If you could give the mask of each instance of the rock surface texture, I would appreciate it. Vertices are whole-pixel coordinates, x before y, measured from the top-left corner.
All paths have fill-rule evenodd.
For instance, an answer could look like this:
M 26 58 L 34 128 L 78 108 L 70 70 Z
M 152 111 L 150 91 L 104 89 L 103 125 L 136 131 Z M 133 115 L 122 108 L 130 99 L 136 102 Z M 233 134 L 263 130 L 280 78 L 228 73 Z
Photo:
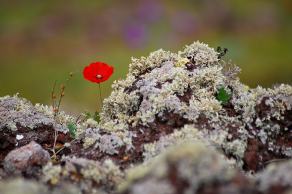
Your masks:
M 35 167 L 40 167 L 45 165 L 50 161 L 50 157 L 49 153 L 45 150 L 38 144 L 33 141 L 32 142 L 25 146 L 16 149 L 11 151 L 5 158 L 3 164 L 4 168 L 7 173 L 18 173 L 25 172 Z
M 0 182 L 5 179 L 6 184 L 0 183 L 0 190 L 7 189 L 9 184 L 18 184 L 18 188 L 24 186 L 23 180 L 42 188 L 49 193 L 56 193 L 63 189 L 68 193 L 124 193 L 161 194 L 190 193 L 246 193 L 263 194 L 292 192 L 291 164 L 292 150 L 292 86 L 285 84 L 276 85 L 272 88 L 250 88 L 242 83 L 236 75 L 241 71 L 238 67 L 223 60 L 221 54 L 201 42 L 195 42 L 177 53 L 160 50 L 150 53 L 149 57 L 133 58 L 129 68 L 129 72 L 125 80 L 115 81 L 112 93 L 104 102 L 99 124 L 92 119 L 76 119 L 62 112 L 55 114 L 51 107 L 40 105 L 33 105 L 28 101 L 17 96 L 0 98 Z M 32 144 L 40 146 L 39 153 L 45 153 L 46 162 L 36 163 L 39 170 L 28 173 L 25 167 L 32 166 L 25 153 Z M 76 130 L 76 135 L 73 139 L 69 132 L 73 125 Z M 53 157 L 53 147 L 57 153 L 57 157 Z M 12 159 L 21 158 L 18 164 Z M 18 150 L 22 154 L 15 154 Z

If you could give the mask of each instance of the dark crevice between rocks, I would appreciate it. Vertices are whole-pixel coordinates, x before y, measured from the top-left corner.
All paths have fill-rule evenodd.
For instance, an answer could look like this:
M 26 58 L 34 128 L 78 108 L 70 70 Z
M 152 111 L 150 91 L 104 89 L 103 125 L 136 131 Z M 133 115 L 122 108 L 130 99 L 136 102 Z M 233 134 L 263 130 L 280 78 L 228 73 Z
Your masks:
M 52 154 L 52 150 L 54 142 L 54 134 L 55 130 L 54 130 L 53 126 L 47 126 L 45 125 L 32 129 L 17 124 L 17 129 L 16 131 L 12 131 L 4 128 L 0 134 L 0 162 L 2 162 L 5 157 L 10 151 L 14 149 L 28 144 L 32 141 L 34 141 L 39 144 L 46 150 L 51 154 Z M 58 135 L 57 141 L 57 145 L 60 144 L 62 145 L 66 143 L 66 142 L 70 142 L 72 139 L 68 133 L 66 134 L 59 132 Z M 16 138 L 17 135 L 22 135 L 23 137 L 22 139 L 18 140 Z

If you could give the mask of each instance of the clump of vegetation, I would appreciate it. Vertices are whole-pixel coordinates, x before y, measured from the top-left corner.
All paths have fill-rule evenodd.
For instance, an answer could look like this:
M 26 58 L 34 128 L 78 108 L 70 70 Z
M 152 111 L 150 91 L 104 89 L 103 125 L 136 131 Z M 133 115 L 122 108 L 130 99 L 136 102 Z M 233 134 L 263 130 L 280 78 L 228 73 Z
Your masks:
M 220 87 L 222 88 L 219 88 L 216 95 L 216 99 L 221 102 L 222 105 L 226 105 L 230 100 L 231 99 L 231 95 L 224 87 Z

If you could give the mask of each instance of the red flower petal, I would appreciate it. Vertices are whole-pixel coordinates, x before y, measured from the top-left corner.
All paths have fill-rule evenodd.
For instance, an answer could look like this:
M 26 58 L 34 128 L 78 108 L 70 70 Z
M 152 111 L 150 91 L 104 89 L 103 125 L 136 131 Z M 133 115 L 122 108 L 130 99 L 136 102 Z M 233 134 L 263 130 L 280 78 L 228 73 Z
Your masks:
M 105 63 L 101 62 L 94 62 L 96 63 L 91 63 L 90 65 L 85 67 L 83 71 L 83 75 L 85 79 L 95 83 L 100 83 L 105 81 L 109 79 L 109 78 L 112 74 L 114 70 L 115 69 L 111 66 Z

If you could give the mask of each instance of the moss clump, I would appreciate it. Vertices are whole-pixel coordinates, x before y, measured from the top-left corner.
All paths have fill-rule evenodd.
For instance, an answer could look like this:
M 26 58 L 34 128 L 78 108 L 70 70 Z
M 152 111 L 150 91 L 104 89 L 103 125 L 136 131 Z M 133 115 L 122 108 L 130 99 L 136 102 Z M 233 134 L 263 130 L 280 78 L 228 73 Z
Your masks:
M 217 91 L 216 98 L 217 100 L 221 102 L 221 104 L 226 105 L 229 101 L 231 98 L 231 94 L 228 93 L 224 87 L 222 87 Z

